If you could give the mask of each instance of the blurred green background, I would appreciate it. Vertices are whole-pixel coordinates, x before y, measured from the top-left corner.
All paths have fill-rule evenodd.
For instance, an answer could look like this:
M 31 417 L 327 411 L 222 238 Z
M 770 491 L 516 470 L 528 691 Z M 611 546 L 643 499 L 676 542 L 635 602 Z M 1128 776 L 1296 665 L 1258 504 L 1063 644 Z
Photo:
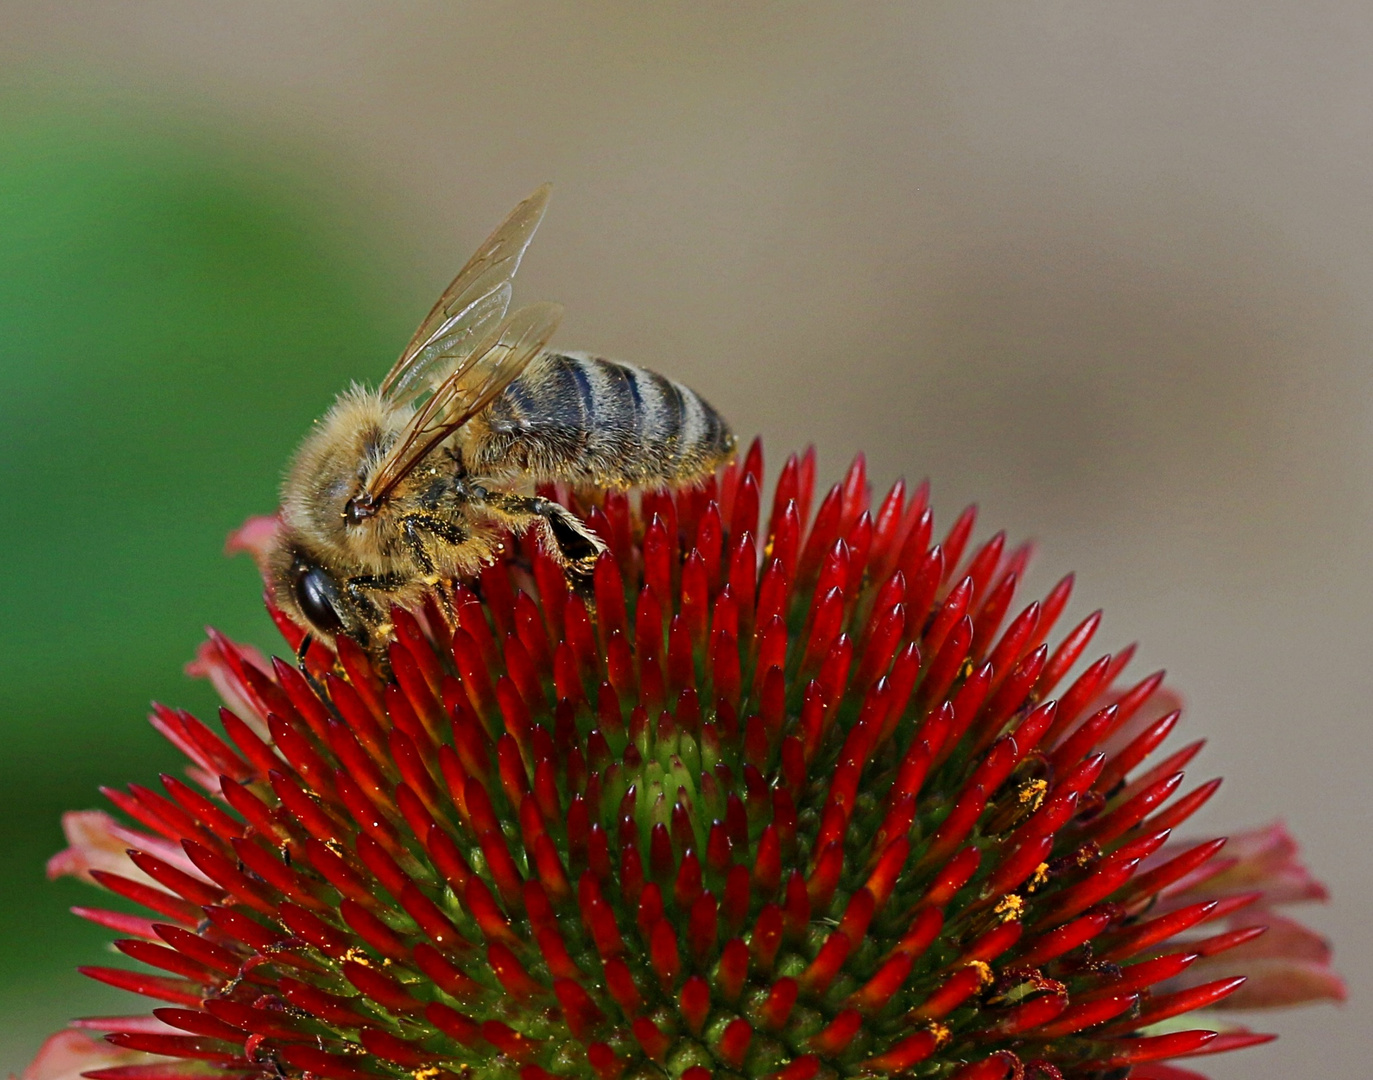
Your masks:
M 98 805 L 97 784 L 155 781 L 158 771 L 182 769 L 177 754 L 138 717 L 153 697 L 212 715 L 213 693 L 181 673 L 210 620 L 227 633 L 271 647 L 278 639 L 261 607 L 259 579 L 250 561 L 222 556 L 224 535 L 247 516 L 274 508 L 276 478 L 294 443 L 339 385 L 384 363 L 404 329 L 390 294 L 396 278 L 366 241 L 369 227 L 349 218 L 346 193 L 311 183 L 310 171 L 243 139 L 225 122 L 216 126 L 86 101 L 41 100 L 12 91 L 0 95 L 0 447 L 7 511 L 0 516 L 0 694 L 4 753 L 0 761 L 0 1015 L 35 1032 L 62 1024 L 62 1016 L 128 1008 L 124 996 L 70 974 L 75 963 L 96 961 L 108 935 L 66 914 L 66 905 L 91 899 L 90 890 L 69 880 L 43 885 L 42 862 L 63 845 L 58 820 L 63 809 Z
M 22 1067 L 44 1036 L 70 1016 L 144 1008 L 75 975 L 76 963 L 101 962 L 106 934 L 65 914 L 97 894 L 71 881 L 44 882 L 62 809 L 99 805 L 97 789 L 181 767 L 143 720 L 150 697 L 208 713 L 209 691 L 181 674 L 207 623 L 270 646 L 253 566 L 221 556 L 224 535 L 247 515 L 272 509 L 279 472 L 308 423 L 350 379 L 377 379 L 466 254 L 515 203 L 545 179 L 556 183 L 551 210 L 520 272 L 518 298 L 567 304 L 556 343 L 643 363 L 696 387 L 746 435 L 763 433 L 774 470 L 788 449 L 815 441 L 826 480 L 862 447 L 876 484 L 930 476 L 939 521 L 977 499 L 982 526 L 1039 542 L 1027 595 L 1078 571 L 1068 624 L 1103 606 L 1102 651 L 1139 639 L 1140 673 L 1164 666 L 1189 706 L 1174 743 L 1209 738 L 1190 779 L 1227 778 L 1195 827 L 1223 832 L 1286 817 L 1335 899 L 1300 916 L 1332 936 L 1351 1001 L 1258 1019 L 1277 1044 L 1204 1062 L 1214 1080 L 1284 1077 L 1366 1080 L 1373 1007 L 1373 862 L 1365 854 L 1373 725 L 1373 179 L 1373 6 L 1353 0 L 1209 0 L 1144 4 L 884 2 L 626 4 L 578 2 L 267 0 L 0 0 L 0 531 L 0 1076 Z

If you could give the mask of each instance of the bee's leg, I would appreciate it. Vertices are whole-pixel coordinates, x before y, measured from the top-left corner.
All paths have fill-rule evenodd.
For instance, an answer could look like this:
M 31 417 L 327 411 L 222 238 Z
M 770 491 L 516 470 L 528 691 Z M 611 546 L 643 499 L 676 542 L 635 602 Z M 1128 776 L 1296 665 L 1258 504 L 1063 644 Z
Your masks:
M 575 515 L 560 504 L 539 496 L 529 497 L 490 493 L 486 501 L 499 515 L 507 519 L 520 531 L 536 523 L 545 545 L 571 576 L 586 577 L 592 573 L 601 553 L 606 550 L 606 544 Z
M 384 621 L 383 614 L 364 590 L 386 592 L 401 588 L 407 583 L 407 579 L 400 575 L 358 575 L 346 579 L 343 583 L 343 588 L 351 600 L 373 621 L 379 623 Z
M 536 497 L 531 500 L 533 510 L 544 522 L 545 537 L 551 539 L 568 570 L 579 575 L 590 576 L 601 554 L 607 550 L 607 544 L 578 517 L 560 504 L 541 497 Z
M 439 612 L 451 626 L 455 625 L 455 580 L 451 578 L 445 578 L 440 580 L 434 588 L 439 600 L 438 606 Z
M 403 535 L 414 559 L 424 576 L 425 580 L 431 582 L 437 580 L 437 574 L 435 565 L 420 535 L 420 527 L 414 520 L 406 518 L 403 525 Z
M 312 633 L 307 632 L 302 639 L 296 651 L 297 665 L 303 668 L 305 664 L 305 659 L 314 640 L 314 637 Z
M 407 531 L 422 529 L 438 536 L 450 544 L 457 545 L 465 542 L 468 538 L 467 532 L 457 525 L 442 518 L 429 514 L 415 513 L 406 516 L 403 521 Z
M 427 577 L 437 579 L 437 570 L 425 544 L 421 534 L 426 531 L 453 545 L 459 545 L 467 539 L 467 533 L 459 527 L 434 515 L 415 513 L 406 516 L 403 520 L 403 534 L 415 560 Z

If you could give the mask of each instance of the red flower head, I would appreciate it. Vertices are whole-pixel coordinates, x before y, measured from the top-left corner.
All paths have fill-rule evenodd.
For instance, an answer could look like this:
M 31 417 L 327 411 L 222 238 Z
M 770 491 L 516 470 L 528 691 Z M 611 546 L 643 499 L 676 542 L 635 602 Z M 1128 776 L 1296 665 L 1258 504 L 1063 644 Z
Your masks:
M 81 1074 L 107 1080 L 266 1076 L 356 1080 L 481 1076 L 515 1080 L 906 1075 L 954 1080 L 1195 1077 L 1164 1061 L 1248 1046 L 1269 1038 L 1212 1018 L 1208 1010 L 1342 996 L 1323 943 L 1270 905 L 1323 897 L 1281 825 L 1231 840 L 1174 836 L 1218 785 L 1183 783 L 1200 741 L 1155 760 L 1180 714 L 1160 675 L 1126 677 L 1132 648 L 1084 664 L 1100 615 L 1056 633 L 1072 578 L 1021 610 L 1012 601 L 1030 553 L 995 536 L 968 554 L 975 514 L 967 510 L 936 543 L 925 489 L 896 488 L 872 508 L 862 460 L 813 508 L 814 455 L 788 459 L 763 522 L 758 445 L 705 489 L 569 502 L 610 546 L 583 596 L 532 543 L 509 543 L 501 560 L 418 611 L 399 611 L 385 669 L 345 637 L 335 653 L 313 645 L 300 668 L 212 635 L 193 669 L 212 678 L 226 702 L 216 729 L 180 710 L 158 707 L 152 722 L 190 758 L 189 779 L 107 793 L 129 825 L 96 811 L 67 817 L 71 848 L 52 860 L 53 873 L 78 873 L 148 911 L 77 910 L 122 935 L 116 946 L 139 966 L 85 968 L 87 975 L 163 1003 L 149 1016 L 77 1021 L 113 1046 L 69 1030 L 51 1040 L 25 1080 Z M 260 520 L 236 540 L 254 550 L 271 525 Z M 292 650 L 303 631 L 277 618 Z

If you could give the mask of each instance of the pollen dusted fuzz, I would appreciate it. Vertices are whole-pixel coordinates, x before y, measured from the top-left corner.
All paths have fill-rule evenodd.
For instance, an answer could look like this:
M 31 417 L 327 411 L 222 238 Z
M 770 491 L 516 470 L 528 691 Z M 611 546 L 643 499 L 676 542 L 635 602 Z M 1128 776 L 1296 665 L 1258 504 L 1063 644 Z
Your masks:
M 560 481 L 577 488 L 674 487 L 700 482 L 731 457 L 736 442 L 726 422 L 692 390 L 643 368 L 580 355 L 544 351 L 562 314 L 555 304 L 533 304 L 508 315 L 512 279 L 547 206 L 547 184 L 518 206 L 456 276 L 376 391 L 355 386 L 344 393 L 301 445 L 282 489 L 282 528 L 268 557 L 275 602 L 327 643 L 340 633 L 375 651 L 390 637 L 390 607 L 412 606 L 434 585 L 471 575 L 498 555 L 503 534 L 536 530 L 544 547 L 571 576 L 588 575 L 606 545 L 568 509 L 533 493 L 537 484 Z

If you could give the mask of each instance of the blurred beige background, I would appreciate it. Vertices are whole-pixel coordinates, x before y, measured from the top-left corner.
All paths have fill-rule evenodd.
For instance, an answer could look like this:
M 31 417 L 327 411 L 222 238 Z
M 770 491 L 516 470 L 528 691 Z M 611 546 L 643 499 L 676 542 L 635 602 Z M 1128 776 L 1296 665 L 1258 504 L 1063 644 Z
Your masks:
M 1370 854 L 1373 664 L 1373 5 L 1209 0 L 1201 3 L 749 5 L 182 3 L 1 4 L 0 62 L 6 82 L 167 103 L 318 150 L 353 193 L 371 201 L 419 317 L 476 240 L 537 182 L 555 181 L 554 205 L 519 279 L 523 297 L 561 299 L 569 312 L 558 342 L 652 365 L 698 387 L 746 433 L 763 432 L 775 467 L 784 449 L 815 441 L 828 478 L 862 447 L 878 481 L 929 475 L 944 522 L 968 499 L 982 503 L 984 525 L 1039 540 L 1037 586 L 1078 570 L 1077 614 L 1105 605 L 1104 649 L 1138 637 L 1145 669 L 1162 665 L 1190 700 L 1190 731 L 1212 739 L 1198 766 L 1228 777 L 1205 822 L 1221 830 L 1285 816 L 1335 896 L 1331 908 L 1303 914 L 1334 936 L 1351 1003 L 1258 1019 L 1284 1036 L 1275 1047 L 1202 1063 L 1214 1077 L 1367 1078 L 1373 1010 Z

